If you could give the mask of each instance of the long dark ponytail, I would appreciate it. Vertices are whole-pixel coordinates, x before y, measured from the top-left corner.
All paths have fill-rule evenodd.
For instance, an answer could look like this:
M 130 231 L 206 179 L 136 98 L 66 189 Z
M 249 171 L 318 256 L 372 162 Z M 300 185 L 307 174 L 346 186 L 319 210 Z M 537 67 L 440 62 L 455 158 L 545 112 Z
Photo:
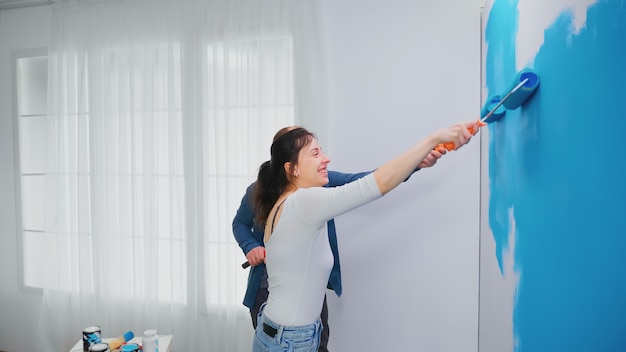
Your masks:
M 315 138 L 314 134 L 301 127 L 290 127 L 282 129 L 276 133 L 272 145 L 270 149 L 271 159 L 262 163 L 259 169 L 256 184 L 253 195 L 253 202 L 255 213 L 255 222 L 262 227 L 265 225 L 268 215 L 276 202 L 290 184 L 290 178 L 287 173 L 292 170 L 285 170 L 285 163 L 290 162 L 292 167 L 297 164 L 300 150 L 306 146 Z

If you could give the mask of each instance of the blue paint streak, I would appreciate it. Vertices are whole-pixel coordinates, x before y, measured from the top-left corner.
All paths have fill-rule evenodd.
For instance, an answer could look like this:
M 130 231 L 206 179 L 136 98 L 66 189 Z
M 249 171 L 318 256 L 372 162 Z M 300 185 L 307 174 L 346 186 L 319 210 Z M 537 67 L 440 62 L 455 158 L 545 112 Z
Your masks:
M 497 247 L 496 255 L 502 271 L 502 251 L 510 246 L 506 240 L 509 231 L 508 208 L 513 207 L 516 227 L 515 268 L 521 273 L 513 319 L 515 334 L 520 341 L 515 351 L 543 351 L 626 351 L 626 176 L 623 140 L 626 127 L 626 0 L 603 0 L 588 9 L 586 26 L 577 34 L 573 34 L 573 18 L 570 12 L 564 11 L 551 27 L 545 30 L 545 42 L 535 57 L 533 69 L 540 75 L 541 85 L 533 97 L 519 109 L 507 112 L 504 118 L 490 125 L 490 224 Z M 517 1 L 498 0 L 491 9 L 486 35 L 488 45 L 486 77 L 489 91 L 503 89 L 502 78 L 516 76 L 508 69 L 515 66 L 514 48 L 510 41 L 517 33 Z
M 502 96 L 506 94 L 506 90 L 516 75 L 515 53 L 517 26 L 517 12 L 518 0 L 513 1 L 495 1 L 490 12 L 489 19 L 485 28 L 485 35 L 488 48 L 486 55 L 486 68 L 485 76 L 488 96 L 497 95 Z M 512 165 L 507 165 L 507 160 L 500 157 L 501 154 L 491 152 L 489 176 L 491 189 L 489 214 L 490 224 L 496 245 L 496 257 L 502 274 L 503 272 L 503 261 L 502 252 L 509 249 L 508 236 L 508 230 L 509 226 L 508 211 L 511 205 L 511 196 L 507 187 L 502 187 L 499 181 L 511 179 L 502 173 L 512 169 Z M 506 111 L 505 118 L 489 124 L 490 150 L 505 150 L 507 144 L 498 136 L 504 136 L 500 130 L 506 125 L 504 121 L 517 119 L 517 111 Z

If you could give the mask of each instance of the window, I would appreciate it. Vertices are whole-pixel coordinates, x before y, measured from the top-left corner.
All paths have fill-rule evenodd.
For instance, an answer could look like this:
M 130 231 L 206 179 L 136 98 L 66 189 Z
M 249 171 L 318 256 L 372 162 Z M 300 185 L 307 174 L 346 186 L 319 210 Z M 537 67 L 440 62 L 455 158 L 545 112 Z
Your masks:
M 78 248 L 85 258 L 56 258 L 71 276 L 84 278 L 79 282 L 59 276 L 53 280 L 56 289 L 90 293 L 97 289 L 93 277 L 107 273 L 98 270 L 94 254 L 95 246 L 124 251 L 124 258 L 134 258 L 128 263 L 107 263 L 119 272 L 125 264 L 129 268 L 126 280 L 133 287 L 113 293 L 122 298 L 141 299 L 146 297 L 145 256 L 158 255 L 158 272 L 172 271 L 174 275 L 162 275 L 156 287 L 158 300 L 185 304 L 192 277 L 187 274 L 188 241 L 185 222 L 189 204 L 185 199 L 187 182 L 192 182 L 183 164 L 184 125 L 183 71 L 180 46 L 171 44 L 137 48 L 131 53 L 112 50 L 106 54 L 107 64 L 97 72 L 105 77 L 97 94 L 114 96 L 108 102 L 106 123 L 125 133 L 108 136 L 113 147 L 104 154 L 94 154 L 95 144 L 103 141 L 93 136 L 94 121 L 90 107 L 92 90 L 88 67 L 69 67 L 67 76 L 84 78 L 77 86 L 86 87 L 81 108 L 62 116 L 47 117 L 48 58 L 46 50 L 20 52 L 15 55 L 15 78 L 17 95 L 16 140 L 16 163 L 22 286 L 39 290 L 45 283 L 42 259 L 52 250 L 49 239 L 54 236 L 56 245 Z M 208 265 L 203 278 L 207 304 L 241 304 L 249 272 L 240 268 L 243 255 L 232 234 L 231 222 L 247 186 L 255 178 L 260 163 L 268 158 L 270 139 L 279 128 L 294 124 L 293 43 L 289 36 L 274 36 L 268 38 L 207 43 L 202 68 L 203 82 L 199 113 L 202 117 L 201 146 L 195 153 L 202 156 L 203 221 L 208 233 L 204 236 L 201 263 Z M 46 129 L 52 121 L 74 132 L 67 142 L 75 148 L 70 170 L 46 174 Z M 49 181 L 75 184 L 64 191 L 72 193 L 76 224 L 45 224 L 46 185 Z M 108 153 L 121 156 L 112 175 L 118 189 L 136 189 L 134 191 L 105 194 L 95 186 L 94 163 L 101 163 Z M 145 96 L 138 85 L 129 91 L 119 92 L 127 67 L 136 68 L 128 75 L 147 77 L 156 97 L 159 89 L 169 89 L 168 99 L 154 100 L 149 111 L 143 109 Z M 110 226 L 94 239 L 94 198 L 111 197 L 118 215 Z M 154 228 L 145 227 L 147 217 L 157 219 Z M 134 99 L 133 110 L 119 100 Z M 59 195 L 47 193 L 48 199 Z M 133 64 L 124 64 L 124 60 L 131 60 Z M 121 146 L 130 151 L 127 156 Z
M 32 50 L 18 51 L 14 54 L 14 69 L 16 80 L 17 113 L 15 122 L 16 160 L 15 167 L 16 171 L 17 211 L 20 251 L 18 256 L 21 262 L 19 266 L 22 287 L 39 288 L 43 287 L 44 281 L 40 258 L 46 254 L 43 238 L 44 234 L 45 156 L 45 133 L 47 97 L 47 58 L 45 49 Z

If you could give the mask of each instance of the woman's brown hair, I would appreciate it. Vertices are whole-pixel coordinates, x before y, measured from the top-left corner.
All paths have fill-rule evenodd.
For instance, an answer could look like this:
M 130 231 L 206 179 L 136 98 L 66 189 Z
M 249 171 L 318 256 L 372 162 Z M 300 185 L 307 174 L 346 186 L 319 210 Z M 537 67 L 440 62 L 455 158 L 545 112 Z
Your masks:
M 292 127 L 281 128 L 276 134 L 270 149 L 271 159 L 262 163 L 259 169 L 258 175 L 253 195 L 253 204 L 255 212 L 255 221 L 259 226 L 263 227 L 272 208 L 280 196 L 287 188 L 290 183 L 290 180 L 284 167 L 285 163 L 290 162 L 292 166 L 297 165 L 299 153 L 303 148 L 310 144 L 312 140 L 316 138 L 314 134 L 301 127 Z

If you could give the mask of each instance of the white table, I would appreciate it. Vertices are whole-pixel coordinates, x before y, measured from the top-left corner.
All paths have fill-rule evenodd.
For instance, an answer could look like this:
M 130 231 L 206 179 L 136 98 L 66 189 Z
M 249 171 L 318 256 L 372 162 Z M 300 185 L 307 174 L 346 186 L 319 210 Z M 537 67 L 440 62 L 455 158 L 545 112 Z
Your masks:
M 173 335 L 158 335 L 159 352 L 174 352 L 172 340 L 173 340 Z M 69 352 L 83 352 L 83 343 L 82 339 L 75 344 Z M 135 343 L 141 345 L 142 341 L 142 336 L 137 336 L 139 337 L 135 337 L 126 343 Z M 102 338 L 102 342 L 107 343 L 115 338 Z M 110 352 L 119 351 L 120 350 L 114 350 Z

